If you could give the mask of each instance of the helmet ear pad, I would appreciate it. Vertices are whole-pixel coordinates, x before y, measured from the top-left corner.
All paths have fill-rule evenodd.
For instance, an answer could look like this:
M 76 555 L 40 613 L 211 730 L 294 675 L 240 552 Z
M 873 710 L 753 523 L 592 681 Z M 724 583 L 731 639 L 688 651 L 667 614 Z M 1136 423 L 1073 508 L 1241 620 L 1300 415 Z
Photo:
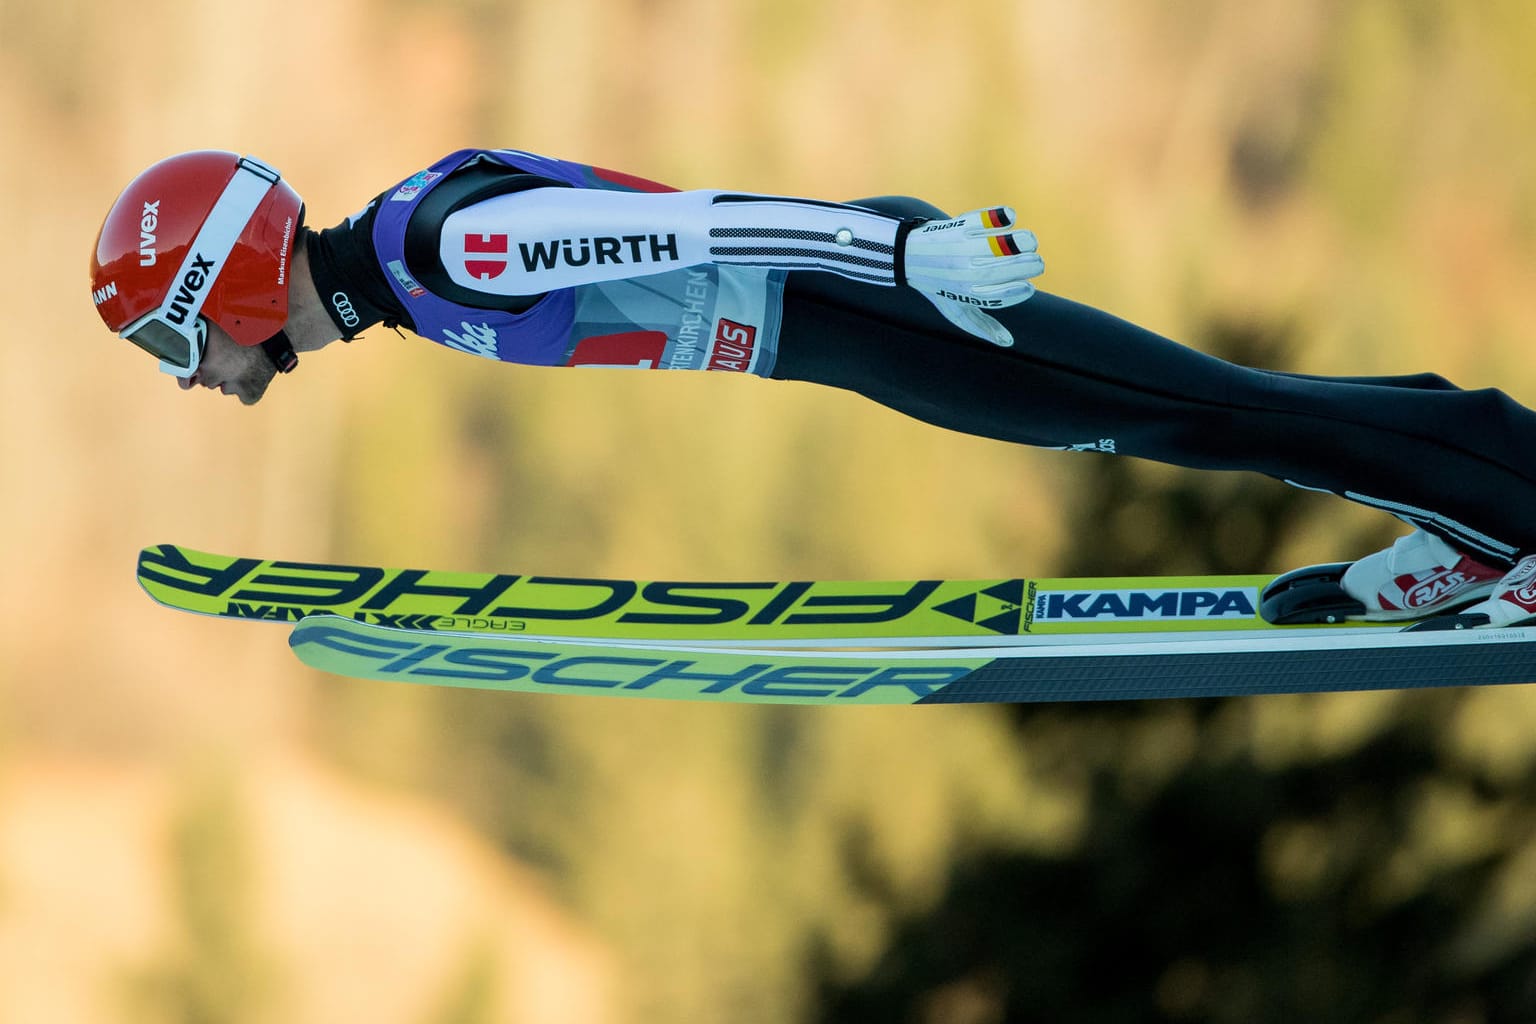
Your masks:
M 241 167 L 241 158 L 230 151 L 199 151 L 180 154 L 158 162 L 136 177 L 116 200 L 99 233 L 91 267 L 93 298 L 98 314 L 114 333 L 155 310 L 183 282 L 173 281 L 218 200 Z M 240 345 L 256 346 L 281 330 L 287 319 L 290 265 L 303 214 L 301 197 L 269 167 L 272 183 L 243 229 L 204 298 L 201 314 L 216 323 Z

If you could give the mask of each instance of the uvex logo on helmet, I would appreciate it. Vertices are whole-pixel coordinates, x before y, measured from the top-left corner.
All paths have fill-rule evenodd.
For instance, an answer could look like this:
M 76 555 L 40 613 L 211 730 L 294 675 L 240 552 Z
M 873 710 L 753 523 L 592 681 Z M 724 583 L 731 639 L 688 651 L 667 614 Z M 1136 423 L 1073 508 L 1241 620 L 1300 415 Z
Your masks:
M 158 211 L 160 200 L 153 202 L 144 201 L 140 225 L 140 234 L 139 259 L 140 265 L 146 267 L 153 266 L 157 260 L 155 232 L 158 226 Z
M 216 276 L 216 264 L 199 253 L 193 255 L 191 266 L 183 276 L 175 294 L 171 299 L 165 317 L 176 325 L 185 324 L 190 311 L 198 295 Z

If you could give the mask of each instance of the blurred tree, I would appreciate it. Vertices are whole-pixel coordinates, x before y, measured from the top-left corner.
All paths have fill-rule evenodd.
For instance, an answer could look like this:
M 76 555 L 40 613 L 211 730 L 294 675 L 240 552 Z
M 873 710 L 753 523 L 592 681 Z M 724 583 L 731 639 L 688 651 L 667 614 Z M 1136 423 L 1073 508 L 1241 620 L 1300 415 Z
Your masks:
M 170 846 L 172 896 L 180 930 L 177 942 L 152 965 L 134 975 L 129 984 L 130 1019 L 151 1024 L 233 1024 L 270 1019 L 276 976 L 254 932 L 255 873 L 247 814 L 231 782 L 223 777 L 200 784 L 171 826 Z
M 507 1014 L 501 1004 L 501 980 L 498 975 L 494 948 L 484 942 L 474 942 L 464 955 L 463 960 L 444 995 L 440 1004 L 426 1019 L 426 1024 L 485 1024 L 506 1019 Z
M 1252 735 L 1253 701 L 1134 702 L 1009 708 L 1021 745 L 1044 754 L 1050 774 L 1073 777 L 1089 794 L 1087 824 L 1077 848 L 1062 859 L 986 849 L 957 861 L 942 899 L 928 913 L 906 915 L 856 841 L 845 845 L 846 875 L 902 922 L 873 971 L 847 979 L 827 944 L 812 953 L 820 1021 L 973 1024 L 1042 1020 L 1093 1022 L 1419 1021 L 1494 1022 L 1536 1020 L 1536 948 L 1519 945 L 1469 964 L 1461 952 L 1476 908 L 1488 901 L 1536 831 L 1536 779 L 1493 781 L 1445 756 L 1441 733 L 1464 694 L 1449 690 L 1405 695 L 1388 723 L 1354 749 L 1273 766 L 1232 734 Z M 1069 575 L 1248 571 L 1271 564 L 1296 528 L 1336 500 L 1249 476 L 1173 472 L 1124 458 L 1095 460 L 1068 521 L 1085 525 L 1064 564 Z M 1436 792 L 1469 812 L 1492 811 L 1504 826 L 1474 854 L 1438 861 L 1424 854 L 1425 832 L 1440 826 L 1425 802 Z M 1215 321 L 1205 334 L 1205 349 L 1248 365 L 1284 365 L 1291 333 L 1286 327 Z M 1194 729 L 1193 746 L 1170 745 L 1163 770 L 1147 781 L 1145 732 L 1181 720 Z M 1384 519 L 1381 542 L 1401 528 Z
M 1536 827 L 1534 784 L 1497 785 L 1441 758 L 1437 735 L 1461 695 L 1449 690 L 1410 701 L 1388 727 L 1352 751 L 1271 770 L 1247 750 L 1198 754 L 1148 795 L 1113 757 L 1093 764 L 1089 823 L 1078 849 L 1060 859 L 991 850 L 960 861 L 935 909 L 906 917 L 876 967 L 861 979 L 843 981 L 825 951 L 815 958 L 821 1021 L 971 1024 L 1022 1021 L 1340 1022 L 1397 1021 L 1515 1022 L 1536 1019 L 1536 947 L 1509 943 L 1476 959 L 1465 955 L 1474 910 L 1489 901 Z M 1424 831 L 1440 826 L 1425 797 L 1432 792 L 1493 814 L 1500 824 L 1496 842 L 1466 857 L 1438 860 L 1423 853 Z M 1023 743 L 1074 734 L 1084 740 L 1097 714 L 1057 708 L 1020 727 Z M 883 893 L 866 862 L 848 868 L 874 900 Z M 1208 741 L 1218 702 L 1205 702 L 1200 718 Z

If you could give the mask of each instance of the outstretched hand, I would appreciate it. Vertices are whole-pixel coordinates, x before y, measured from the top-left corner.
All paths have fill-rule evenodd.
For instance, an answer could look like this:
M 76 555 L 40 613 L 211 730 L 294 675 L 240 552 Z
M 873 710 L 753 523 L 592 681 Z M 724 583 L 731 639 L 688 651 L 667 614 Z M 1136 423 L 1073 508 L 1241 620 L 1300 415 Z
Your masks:
M 1027 300 L 1035 291 L 1030 279 L 1044 272 L 1044 263 L 1036 251 L 1038 242 L 1033 232 L 1016 228 L 1016 214 L 1011 208 L 998 207 L 970 212 L 949 220 L 924 222 L 913 227 L 904 240 L 905 283 L 925 295 L 947 319 L 966 332 L 1003 347 L 1014 343 L 1010 331 L 984 310 L 1008 307 Z

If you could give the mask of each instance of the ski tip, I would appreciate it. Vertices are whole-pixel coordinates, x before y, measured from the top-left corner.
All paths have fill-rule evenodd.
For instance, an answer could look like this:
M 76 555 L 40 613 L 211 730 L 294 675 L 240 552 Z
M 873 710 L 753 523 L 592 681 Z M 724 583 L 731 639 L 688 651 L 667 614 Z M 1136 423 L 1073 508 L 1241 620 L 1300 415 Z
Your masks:
M 153 574 L 153 567 L 164 560 L 166 552 L 175 548 L 173 544 L 155 544 L 142 546 L 137 553 L 135 561 L 136 580 L 142 589 L 153 598 L 159 599 L 154 591 L 148 583 Z
M 136 557 L 138 569 L 142 573 L 146 566 L 151 567 L 173 566 L 185 564 L 189 559 L 204 555 L 192 548 L 170 542 L 143 545 L 139 550 Z

